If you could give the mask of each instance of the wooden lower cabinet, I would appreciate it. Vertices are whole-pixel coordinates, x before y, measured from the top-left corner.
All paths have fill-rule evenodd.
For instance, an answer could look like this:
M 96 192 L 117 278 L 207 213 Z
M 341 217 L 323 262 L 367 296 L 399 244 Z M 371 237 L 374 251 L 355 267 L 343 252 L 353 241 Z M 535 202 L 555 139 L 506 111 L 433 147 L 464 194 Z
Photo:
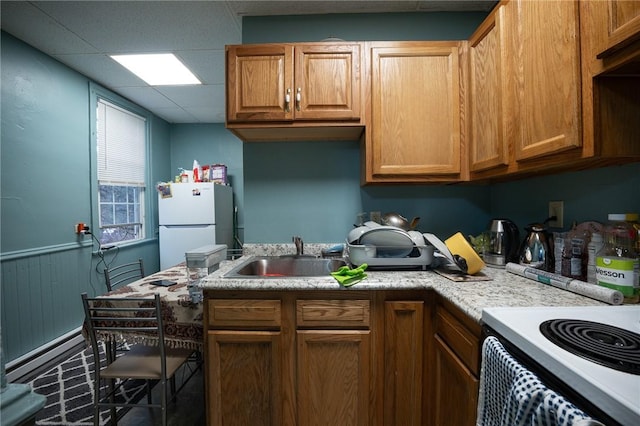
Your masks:
M 466 426 L 476 425 L 476 418 L 479 384 L 481 327 L 447 301 L 439 300 L 435 309 L 435 332 L 430 346 L 432 353 L 433 364 L 431 382 L 432 388 L 430 405 L 432 425 Z
M 281 342 L 281 333 L 266 331 L 251 332 L 247 331 L 209 331 L 207 344 L 208 354 L 207 364 L 208 402 L 210 410 L 209 425 L 253 425 L 283 425 L 282 417 L 283 397 L 284 393 L 281 366 L 282 353 Z
M 423 369 L 423 354 L 425 338 L 424 322 L 424 301 L 386 301 L 385 305 L 384 366 L 384 425 L 409 426 L 423 426 L 422 406 L 424 396 Z
M 297 346 L 298 426 L 322 425 L 365 426 L 370 424 L 369 405 L 370 331 L 347 330 L 299 330 L 297 334 Z
M 383 426 L 463 425 L 474 424 L 477 399 L 479 359 L 479 326 L 452 306 L 435 302 L 435 295 L 431 290 L 365 291 L 337 291 L 259 292 L 207 291 L 205 299 L 207 424 L 211 426 L 246 425 L 298 425 Z
M 475 425 L 478 393 L 478 380 L 460 360 L 456 355 L 437 335 L 434 340 L 435 360 L 433 381 L 435 386 L 435 404 L 433 405 L 434 425 L 448 425 L 452 426 Z

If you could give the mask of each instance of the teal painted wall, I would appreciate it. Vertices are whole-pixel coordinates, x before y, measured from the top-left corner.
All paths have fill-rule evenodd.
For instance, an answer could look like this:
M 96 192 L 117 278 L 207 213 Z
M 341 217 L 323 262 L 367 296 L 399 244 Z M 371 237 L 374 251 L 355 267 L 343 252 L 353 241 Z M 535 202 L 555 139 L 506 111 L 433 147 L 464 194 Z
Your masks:
M 485 227 L 489 218 L 490 200 L 490 188 L 486 186 L 406 186 L 360 187 L 360 152 L 358 142 L 282 142 L 245 144 L 244 159 L 245 189 L 245 224 L 246 242 L 266 242 L 277 243 L 290 242 L 293 235 L 301 235 L 306 242 L 327 243 L 343 242 L 353 225 L 359 212 L 379 211 L 384 212 L 397 211 L 409 218 L 416 216 L 420 217 L 419 229 L 447 237 L 458 231 L 477 232 Z
M 640 162 L 625 165 L 609 167 L 579 172 L 568 172 L 505 183 L 495 184 L 491 186 L 491 211 L 493 215 L 512 218 L 519 226 L 522 233 L 526 224 L 543 221 L 548 215 L 548 201 L 564 200 L 564 230 L 570 229 L 572 222 L 596 221 L 606 223 L 608 213 L 640 213 Z
M 88 81 L 80 75 L 62 66 L 52 59 L 34 50 L 25 48 L 21 43 L 3 33 L 2 40 L 2 142 L 1 195 L 2 253 L 65 243 L 76 243 L 76 238 L 72 231 L 75 222 L 90 222 L 90 205 L 85 201 L 89 191 L 89 130 Z
M 245 242 L 290 242 L 292 234 L 301 235 L 307 242 L 342 242 L 352 227 L 359 212 L 379 211 L 383 212 L 396 211 L 408 217 L 420 216 L 419 229 L 446 237 L 460 230 L 469 233 L 479 233 L 490 219 L 490 188 L 486 186 L 420 186 L 360 187 L 360 154 L 358 142 L 349 142 L 293 142 L 245 144 L 244 152 L 245 200 Z M 243 17 L 243 43 L 288 42 L 317 41 L 331 36 L 349 40 L 448 40 L 467 39 L 485 17 L 485 13 L 398 13 L 384 14 Z
M 1 116 L 0 259 L 0 290 L 3 357 L 9 362 L 81 325 L 83 316 L 79 293 L 100 294 L 105 288 L 98 257 L 92 255 L 92 240 L 88 237 L 80 238 L 73 232 L 75 223 L 83 222 L 91 225 L 89 94 L 90 81 L 85 77 L 7 34 L 1 32 Z M 152 120 L 151 174 L 156 180 L 170 170 L 170 125 L 155 116 Z M 152 231 L 146 242 L 106 252 L 105 261 L 118 263 L 143 257 L 147 273 L 158 271 L 159 265 L 156 231 Z M 156 198 L 152 196 L 149 217 L 153 229 L 157 228 Z
M 488 14 L 481 12 L 456 13 L 442 12 L 440 13 L 398 13 L 376 14 L 338 14 L 294 16 L 243 17 L 242 43 L 293 42 L 319 41 L 329 37 L 341 38 L 348 41 L 443 40 L 466 40 Z

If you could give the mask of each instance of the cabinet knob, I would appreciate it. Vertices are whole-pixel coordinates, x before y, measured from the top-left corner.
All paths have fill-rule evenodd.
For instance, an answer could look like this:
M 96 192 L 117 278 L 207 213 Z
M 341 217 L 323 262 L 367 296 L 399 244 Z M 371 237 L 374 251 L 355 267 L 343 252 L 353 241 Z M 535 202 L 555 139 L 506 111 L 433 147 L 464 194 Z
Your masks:
M 290 112 L 291 90 L 290 88 L 287 88 L 285 96 L 285 112 Z
M 297 88 L 296 95 L 296 110 L 299 111 L 300 111 L 301 93 L 301 88 Z

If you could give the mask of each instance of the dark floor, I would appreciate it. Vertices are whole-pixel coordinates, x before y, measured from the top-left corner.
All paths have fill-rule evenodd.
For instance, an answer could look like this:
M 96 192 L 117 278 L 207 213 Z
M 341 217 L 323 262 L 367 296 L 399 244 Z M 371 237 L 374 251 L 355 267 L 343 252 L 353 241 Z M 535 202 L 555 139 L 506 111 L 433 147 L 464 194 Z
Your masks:
M 206 424 L 206 418 L 204 384 L 204 368 L 203 364 L 181 390 L 180 387 L 184 378 L 180 370 L 176 376 L 176 384 L 179 391 L 174 402 L 168 403 L 167 416 L 167 426 L 200 426 Z M 130 409 L 118 422 L 118 426 L 153 426 L 162 424 L 161 419 L 160 409 L 152 409 L 141 407 L 136 407 Z M 45 365 L 18 380 L 19 383 L 27 383 L 39 375 L 49 370 L 56 364 L 74 354 L 85 346 L 76 346 Z M 157 385 L 152 389 L 154 402 L 160 401 L 159 388 Z
M 199 370 L 186 384 L 177 394 L 175 401 L 170 403 L 167 410 L 167 424 L 170 426 L 185 426 L 183 425 L 196 426 L 205 425 L 206 421 L 204 383 L 203 367 Z M 128 411 L 118 422 L 118 426 L 136 426 L 161 425 L 161 417 L 159 409 L 151 409 L 140 407 L 135 407 Z M 153 394 L 154 402 L 159 400 L 159 390 L 157 385 L 153 390 Z M 177 386 L 179 387 L 181 383 L 181 377 L 177 376 Z

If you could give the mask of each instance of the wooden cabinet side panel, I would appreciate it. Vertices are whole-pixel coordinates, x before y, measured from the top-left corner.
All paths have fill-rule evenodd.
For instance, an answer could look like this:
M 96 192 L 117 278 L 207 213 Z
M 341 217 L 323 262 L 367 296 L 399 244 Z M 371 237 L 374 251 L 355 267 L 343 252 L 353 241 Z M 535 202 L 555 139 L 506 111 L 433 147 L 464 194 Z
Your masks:
M 372 91 L 371 95 L 372 115 L 371 148 L 373 175 L 430 175 L 459 174 L 461 169 L 460 148 L 461 125 L 460 120 L 460 104 L 459 60 L 457 47 L 372 47 Z
M 509 72 L 516 76 L 516 84 L 508 89 L 514 92 L 514 104 L 508 106 L 519 112 L 511 118 L 517 121 L 515 143 L 515 160 L 521 161 L 581 147 L 580 70 L 578 2 L 552 1 L 515 1 L 511 10 L 517 14 L 513 21 L 510 49 L 512 53 Z
M 281 398 L 283 394 L 282 384 L 280 332 L 271 332 L 208 331 L 208 355 L 207 369 L 208 391 L 208 422 L 209 426 L 256 425 L 282 425 L 282 403 Z
M 422 426 L 423 381 L 424 315 L 424 301 L 391 301 L 385 302 L 384 387 L 384 424 L 391 426 Z
M 474 426 L 476 418 L 479 383 L 477 379 L 465 366 L 442 340 L 436 336 L 434 341 L 435 347 L 435 376 L 431 378 L 434 382 L 436 400 L 433 409 L 434 425 Z
M 319 425 L 364 426 L 369 424 L 370 331 L 333 331 L 320 330 L 316 331 L 297 331 L 298 360 L 297 364 L 298 390 L 298 426 Z

